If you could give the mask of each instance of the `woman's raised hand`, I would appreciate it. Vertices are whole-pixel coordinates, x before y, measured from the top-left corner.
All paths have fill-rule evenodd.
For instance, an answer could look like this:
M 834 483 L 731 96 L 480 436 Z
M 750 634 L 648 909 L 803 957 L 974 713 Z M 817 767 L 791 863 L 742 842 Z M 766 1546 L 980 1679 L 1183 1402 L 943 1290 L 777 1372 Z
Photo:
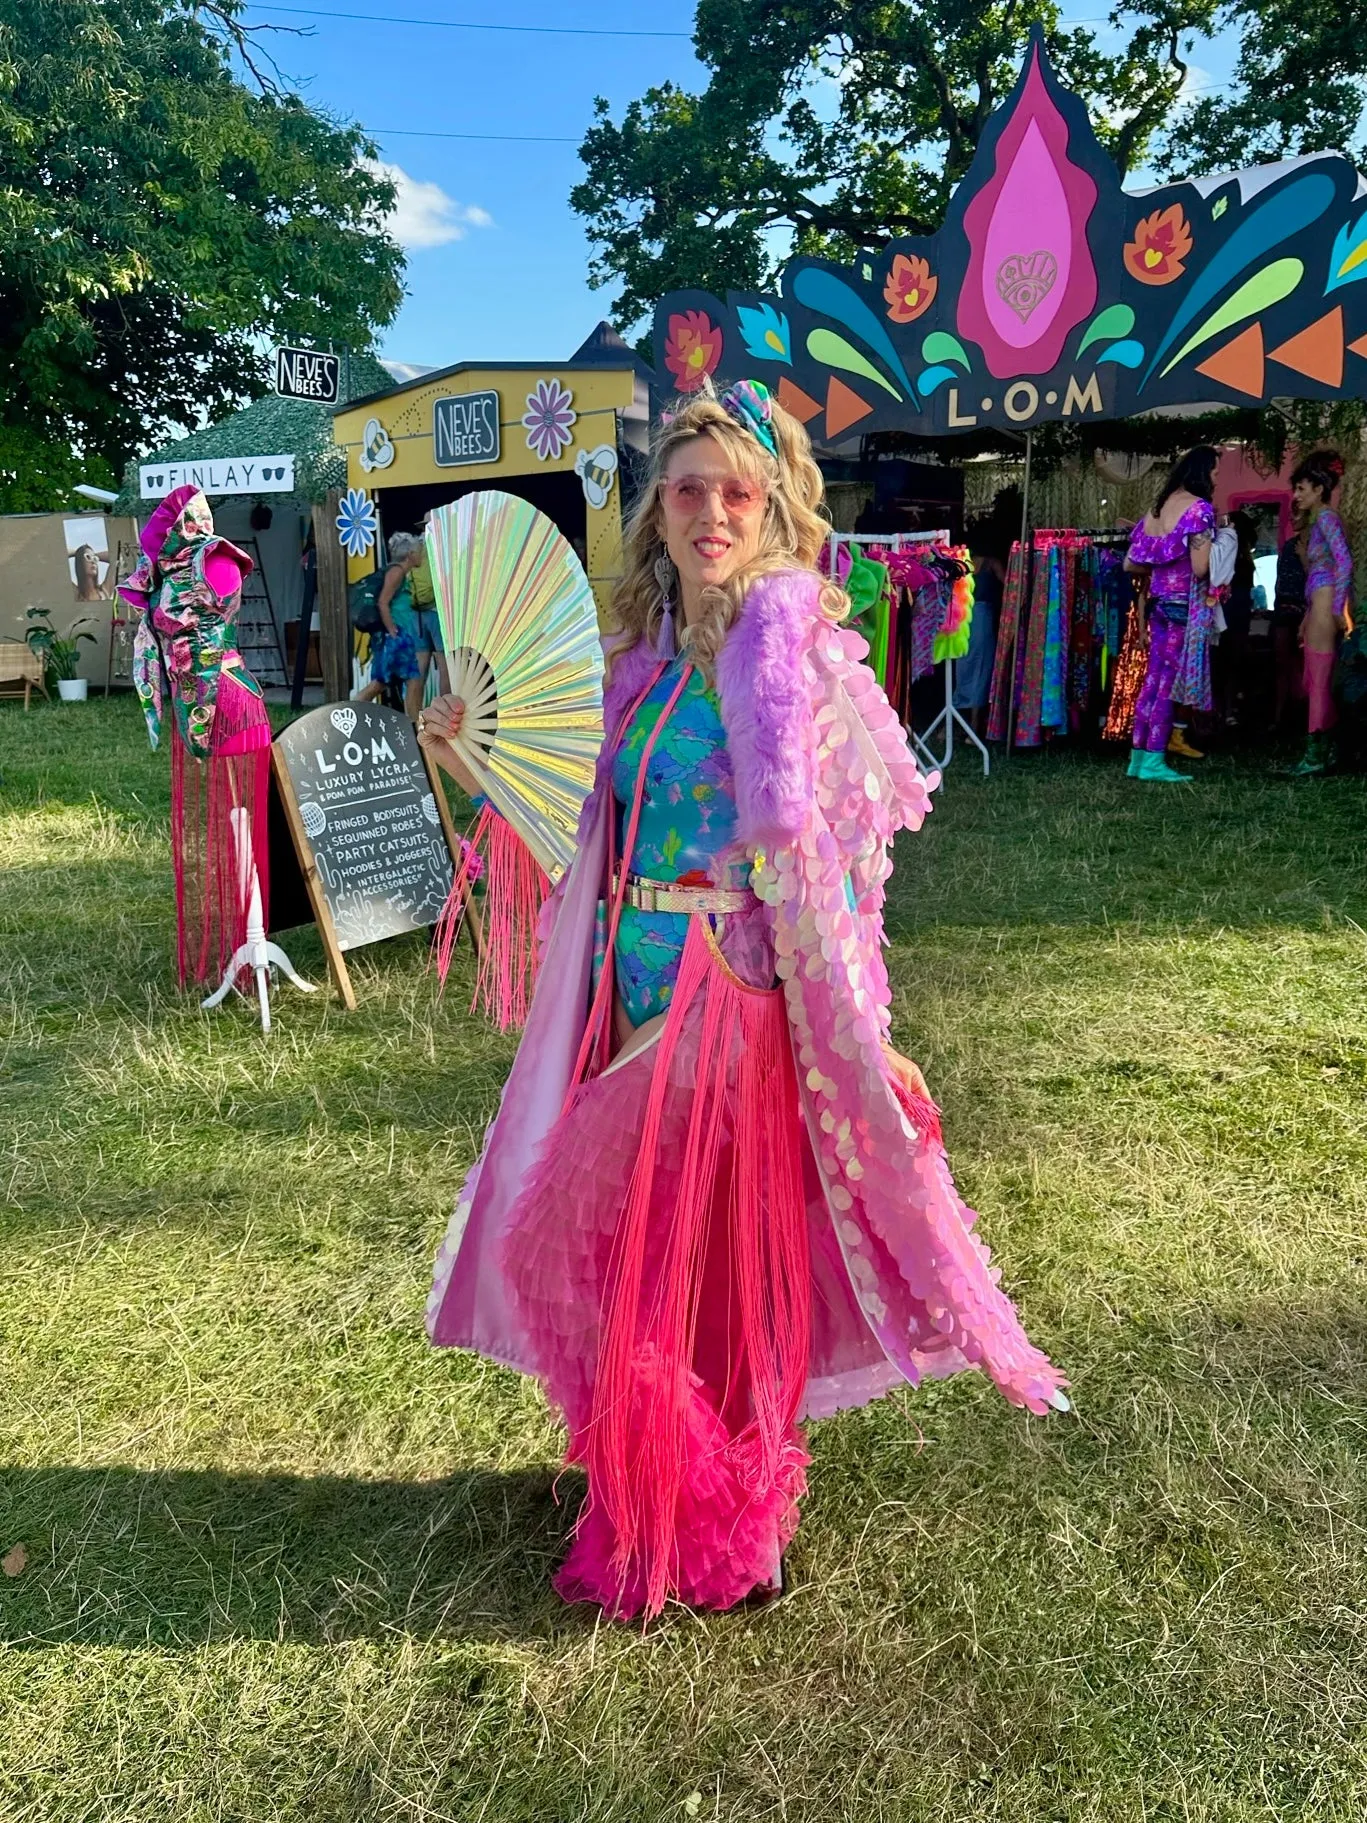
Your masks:
M 417 734 L 420 745 L 435 763 L 455 779 L 467 796 L 478 797 L 482 789 L 481 783 L 451 743 L 459 733 L 464 721 L 466 706 L 462 698 L 452 695 L 440 695 L 418 715 Z
M 422 712 L 418 719 L 418 736 L 421 743 L 450 741 L 458 735 L 464 720 L 465 704 L 461 698 L 453 695 L 437 696 Z

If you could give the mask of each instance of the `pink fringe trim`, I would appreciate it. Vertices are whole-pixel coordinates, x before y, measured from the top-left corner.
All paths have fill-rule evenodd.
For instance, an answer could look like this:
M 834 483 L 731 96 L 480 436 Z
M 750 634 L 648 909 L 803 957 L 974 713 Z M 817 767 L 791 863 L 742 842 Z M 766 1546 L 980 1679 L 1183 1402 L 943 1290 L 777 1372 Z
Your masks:
M 620 1583 L 616 1610 L 656 1614 L 681 1584 L 678 1544 L 682 1501 L 697 1464 L 700 1420 L 693 1367 L 707 1252 L 714 1222 L 724 1222 L 738 1319 L 733 1374 L 744 1362 L 744 1407 L 723 1430 L 725 1469 L 747 1505 L 790 1507 L 805 1463 L 794 1434 L 808 1375 L 811 1327 L 811 1270 L 799 1147 L 797 1087 L 782 995 L 748 990 L 718 964 L 699 919 L 691 925 L 668 1018 L 659 1039 L 632 1182 L 616 1238 L 590 1419 L 586 1435 L 571 1442 L 589 1470 L 591 1532 L 613 1540 L 611 1569 Z M 690 1006 L 702 994 L 701 1036 L 683 1156 L 670 1164 L 678 1171 L 663 1274 L 648 1307 L 642 1291 L 652 1221 L 661 1122 L 673 1058 Z M 728 1183 L 718 1172 L 724 1144 L 733 1160 Z
M 525 843 L 492 805 L 486 803 L 465 839 L 461 859 L 436 928 L 435 955 L 439 979 L 444 987 L 454 948 L 476 881 L 484 882 L 483 941 L 471 1010 L 484 1010 L 501 1031 L 525 1025 L 539 966 L 537 930 L 542 905 L 550 893 L 550 881 Z
M 201 761 L 189 752 L 177 729 L 173 729 L 171 749 L 172 796 L 171 837 L 177 916 L 177 975 L 182 989 L 191 983 L 216 985 L 230 957 L 246 937 L 247 904 L 240 889 L 238 859 L 231 818 L 234 809 L 244 809 L 265 915 L 269 921 L 269 862 L 268 819 L 271 729 L 265 702 L 224 670 L 219 682 L 209 758 Z

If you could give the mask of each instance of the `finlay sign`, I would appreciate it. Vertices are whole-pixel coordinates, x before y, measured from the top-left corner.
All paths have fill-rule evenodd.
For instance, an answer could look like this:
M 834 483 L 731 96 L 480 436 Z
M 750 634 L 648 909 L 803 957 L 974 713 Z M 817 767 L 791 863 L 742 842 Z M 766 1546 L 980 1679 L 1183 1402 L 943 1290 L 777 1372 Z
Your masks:
M 293 492 L 295 485 L 295 457 L 291 455 L 269 455 L 239 458 L 142 464 L 139 469 L 140 497 L 146 500 L 159 500 L 175 489 L 188 485 L 196 487 L 207 496 L 244 495 Z

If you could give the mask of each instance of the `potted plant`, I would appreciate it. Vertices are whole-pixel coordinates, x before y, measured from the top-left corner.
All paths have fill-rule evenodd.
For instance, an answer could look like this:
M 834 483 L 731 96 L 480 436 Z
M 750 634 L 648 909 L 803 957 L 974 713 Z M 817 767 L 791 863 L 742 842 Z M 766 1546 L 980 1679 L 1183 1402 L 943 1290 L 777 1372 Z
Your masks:
M 77 676 L 80 641 L 97 643 L 95 634 L 81 629 L 94 624 L 89 616 L 82 617 L 73 623 L 66 636 L 60 635 L 52 623 L 50 611 L 44 607 L 28 607 L 26 615 L 29 625 L 26 631 L 26 640 L 30 648 L 42 656 L 48 681 L 56 683 L 60 699 L 65 702 L 86 701 L 88 692 L 88 680 Z

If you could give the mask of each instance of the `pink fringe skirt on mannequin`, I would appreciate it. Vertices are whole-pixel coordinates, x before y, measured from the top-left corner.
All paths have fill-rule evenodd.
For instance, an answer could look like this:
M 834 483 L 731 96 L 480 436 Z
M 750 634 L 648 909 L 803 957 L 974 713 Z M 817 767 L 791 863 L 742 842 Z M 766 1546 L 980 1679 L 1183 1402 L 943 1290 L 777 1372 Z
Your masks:
M 224 669 L 218 684 L 210 757 L 202 761 L 192 756 L 177 732 L 172 737 L 172 844 L 177 916 L 177 969 L 181 988 L 192 982 L 216 985 L 235 950 L 245 939 L 249 894 L 240 875 L 242 837 L 248 834 L 269 929 L 268 813 L 272 732 L 264 700 L 235 679 L 231 668 Z M 246 813 L 235 822 L 233 811 Z
M 806 1392 L 813 1300 L 813 1262 L 808 1223 L 807 1152 L 782 989 L 750 987 L 723 956 L 706 920 L 694 916 L 668 1016 L 654 1039 L 574 1092 L 512 1217 L 503 1253 L 504 1272 L 549 1395 L 566 1415 L 570 1458 L 587 1468 L 588 1497 L 556 1587 L 568 1600 L 592 1600 L 617 1619 L 653 1614 L 669 1599 L 723 1610 L 776 1580 L 781 1555 L 795 1528 L 808 1459 L 797 1423 Z M 771 960 L 755 956 L 753 978 L 773 981 Z

